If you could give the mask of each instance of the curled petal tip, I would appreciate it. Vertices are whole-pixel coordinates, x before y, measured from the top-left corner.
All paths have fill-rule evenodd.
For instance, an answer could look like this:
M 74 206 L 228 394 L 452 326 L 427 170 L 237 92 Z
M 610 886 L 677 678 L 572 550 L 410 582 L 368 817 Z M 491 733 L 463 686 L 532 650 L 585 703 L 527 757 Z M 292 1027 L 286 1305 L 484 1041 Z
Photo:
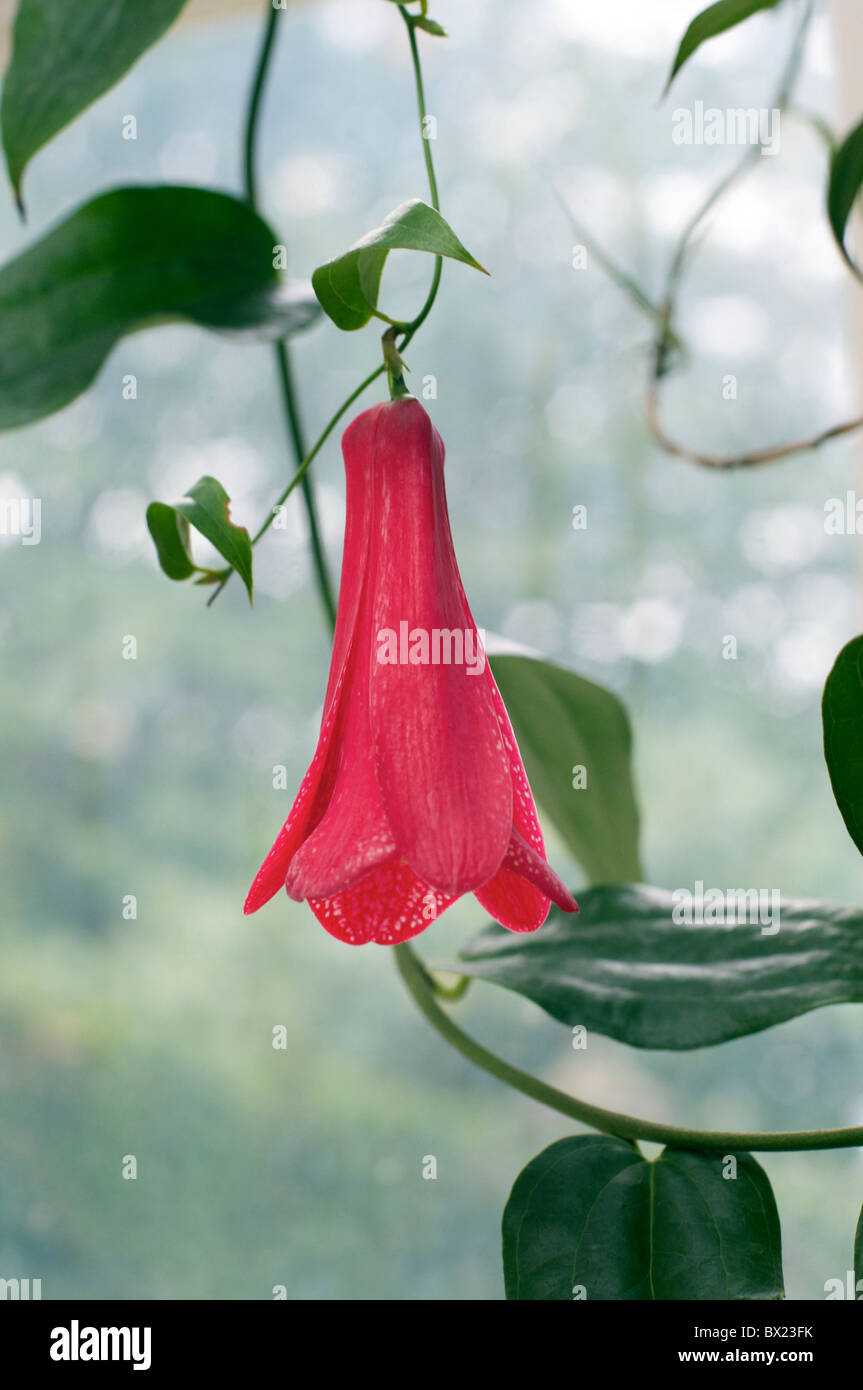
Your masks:
M 257 881 L 253 884 L 248 893 L 243 906 L 243 915 L 248 916 L 254 914 L 275 894 L 266 892 L 262 892 L 260 886 Z
M 555 886 L 556 891 L 551 892 L 550 896 L 557 907 L 564 912 L 570 914 L 576 914 L 580 911 L 578 903 L 562 882 L 558 879 Z

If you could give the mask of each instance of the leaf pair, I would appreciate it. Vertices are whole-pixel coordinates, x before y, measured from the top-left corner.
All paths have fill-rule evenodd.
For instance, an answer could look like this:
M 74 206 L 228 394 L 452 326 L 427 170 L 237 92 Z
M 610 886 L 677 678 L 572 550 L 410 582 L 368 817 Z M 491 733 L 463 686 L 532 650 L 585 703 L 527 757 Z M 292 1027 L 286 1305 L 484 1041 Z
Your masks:
M 156 547 L 161 567 L 168 577 L 177 581 L 187 580 L 198 573 L 197 583 L 213 583 L 222 578 L 221 574 L 200 567 L 195 563 L 191 547 L 190 524 L 210 542 L 242 579 L 251 602 L 253 597 L 252 548 L 248 530 L 235 525 L 230 519 L 230 499 L 221 484 L 211 476 L 203 476 L 184 498 L 172 504 L 153 502 L 147 509 L 147 524 Z
M 749 1153 L 713 1154 L 666 1148 L 652 1164 L 643 1158 L 634 1145 L 610 1137 L 588 1136 L 559 1140 L 531 1161 L 517 1179 L 503 1215 L 503 1254 L 506 1295 L 508 1300 L 726 1300 L 777 1299 L 783 1296 L 780 1224 L 771 1188 L 765 1172 Z

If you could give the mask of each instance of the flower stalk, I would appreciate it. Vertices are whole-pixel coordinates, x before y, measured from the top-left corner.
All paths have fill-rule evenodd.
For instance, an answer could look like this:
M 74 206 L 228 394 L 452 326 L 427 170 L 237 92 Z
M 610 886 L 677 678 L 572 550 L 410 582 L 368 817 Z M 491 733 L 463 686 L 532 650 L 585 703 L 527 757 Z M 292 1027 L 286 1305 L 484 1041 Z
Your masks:
M 382 346 L 391 400 L 408 399 L 412 394 L 405 383 L 404 374 L 406 367 L 396 346 L 395 340 L 398 330 L 394 326 L 382 335 Z
M 318 590 L 327 619 L 331 627 L 335 624 L 335 602 L 321 534 L 313 483 L 304 467 L 307 451 L 294 384 L 290 351 L 286 341 L 275 342 L 274 351 L 282 403 L 290 442 L 299 474 L 297 480 L 301 486 L 308 523 L 311 549 Z M 256 158 L 256 141 L 261 106 L 277 31 L 276 26 L 281 12 L 267 0 L 268 16 L 250 95 L 244 139 L 244 179 L 247 202 L 255 210 L 257 205 Z M 210 604 L 221 590 L 221 585 L 210 598 Z

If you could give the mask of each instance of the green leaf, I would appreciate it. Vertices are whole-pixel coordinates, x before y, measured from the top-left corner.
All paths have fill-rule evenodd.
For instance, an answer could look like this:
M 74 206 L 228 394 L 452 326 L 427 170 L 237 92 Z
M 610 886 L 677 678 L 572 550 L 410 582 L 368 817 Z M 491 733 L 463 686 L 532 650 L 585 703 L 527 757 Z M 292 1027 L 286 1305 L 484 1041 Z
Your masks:
M 365 235 L 341 256 L 317 268 L 312 275 L 313 288 L 323 309 L 339 328 L 350 331 L 364 327 L 376 310 L 382 272 L 389 251 L 395 249 L 417 250 L 452 259 L 487 273 L 465 248 L 439 213 L 416 198 L 404 203 L 389 214 L 381 225 Z
M 625 709 L 614 694 L 562 667 L 522 656 L 507 655 L 491 657 L 492 669 L 510 716 L 531 784 L 539 803 L 593 882 L 641 879 L 642 873 L 638 850 L 639 819 L 631 771 L 631 733 Z M 586 786 L 575 790 L 573 768 L 586 768 Z
M 319 312 L 307 289 L 283 286 L 273 264 L 275 239 L 271 229 L 243 202 L 224 194 L 193 187 L 139 187 L 112 190 L 83 205 L 41 240 L 0 269 L 0 430 L 27 424 L 65 406 L 91 384 L 111 349 L 123 335 L 161 322 L 182 320 L 251 337 L 281 337 L 310 323 Z
M 170 578 L 183 581 L 200 569 L 193 561 L 189 538 L 189 523 L 208 540 L 243 580 L 251 602 L 253 595 L 252 548 L 248 530 L 235 525 L 230 518 L 230 500 L 223 486 L 213 477 L 203 476 L 185 497 L 172 504 L 152 503 L 147 510 L 147 523 L 156 546 L 161 567 Z M 214 582 L 211 571 L 200 570 L 204 577 L 200 582 Z
M 188 520 L 168 504 L 153 501 L 148 508 L 146 515 L 147 525 L 156 547 L 160 565 L 164 573 L 174 581 L 183 581 L 191 577 L 197 568 L 192 558 Z
M 418 28 L 432 35 L 446 37 L 448 36 L 447 31 L 438 22 L 426 17 L 418 16 L 413 18 L 413 24 L 414 28 Z
M 718 0 L 696 16 L 689 25 L 681 41 L 664 90 L 665 94 L 682 66 L 704 42 L 739 24 L 758 12 L 775 7 L 781 0 Z
M 666 1148 L 654 1162 L 647 1162 L 633 1145 L 609 1137 L 589 1136 L 558 1140 L 529 1163 L 516 1180 L 503 1215 L 503 1257 L 506 1299 L 526 1301 L 619 1300 L 773 1300 L 783 1296 L 780 1226 L 772 1191 L 764 1170 L 749 1153 L 713 1154 Z
M 581 1025 L 635 1047 L 680 1050 L 715 1044 L 767 1028 L 827 1004 L 863 1001 L 863 909 L 786 899 L 779 905 L 778 932 L 764 934 L 758 923 L 687 925 L 672 918 L 681 915 L 682 889 L 676 895 L 654 888 L 620 885 L 580 891 L 578 918 L 554 910 L 538 934 L 518 936 L 493 925 L 482 930 L 460 953 L 460 972 L 508 988 L 534 1001 L 554 1019 L 571 1027 Z
M 822 716 L 825 758 L 835 799 L 849 834 L 859 851 L 863 854 L 863 636 L 851 640 L 840 652 L 825 684 L 822 702 Z
M 827 200 L 828 217 L 837 242 L 846 262 L 858 271 L 847 250 L 845 239 L 849 219 L 863 182 L 863 121 L 846 138 L 835 152 L 831 161 Z
M 115 84 L 174 21 L 187 0 L 86 0 L 19 0 L 13 35 L 12 59 L 4 79 L 0 118 L 8 171 L 19 203 L 22 172 L 32 156 L 102 94 Z

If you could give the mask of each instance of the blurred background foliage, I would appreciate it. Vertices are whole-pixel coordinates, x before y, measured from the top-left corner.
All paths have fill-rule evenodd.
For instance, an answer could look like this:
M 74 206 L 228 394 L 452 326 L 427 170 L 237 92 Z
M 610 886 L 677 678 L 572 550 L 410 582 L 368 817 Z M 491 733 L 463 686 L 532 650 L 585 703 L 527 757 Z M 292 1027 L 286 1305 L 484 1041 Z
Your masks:
M 173 587 L 157 570 L 143 517 L 149 499 L 175 497 L 203 473 L 216 474 L 234 497 L 234 519 L 255 526 L 290 471 L 270 351 L 172 326 L 124 340 L 87 396 L 50 420 L 0 437 L 0 495 L 43 498 L 42 544 L 0 538 L 2 972 L 0 976 L 0 1275 L 42 1278 L 44 1298 L 266 1298 L 282 1283 L 291 1299 L 500 1299 L 499 1215 L 520 1166 L 571 1126 L 470 1069 L 427 1030 L 401 989 L 386 949 L 350 950 L 327 937 L 305 909 L 281 899 L 249 922 L 240 913 L 246 888 L 285 813 L 314 746 L 329 654 L 298 504 L 258 550 L 255 610 L 235 582 L 208 612 L 201 589 Z M 699 99 L 717 106 L 768 105 L 794 15 L 762 16 L 703 49 L 662 106 L 656 102 L 692 0 L 573 5 L 570 0 L 436 0 L 433 11 L 452 37 L 423 43 L 444 215 L 493 278 L 448 265 L 436 310 L 407 355 L 414 379 L 436 375 L 456 548 L 477 621 L 616 689 L 633 717 L 647 877 L 661 886 L 776 887 L 786 894 L 860 902 L 862 868 L 833 803 L 820 749 L 819 691 L 838 648 L 860 628 L 855 537 L 824 534 L 824 502 L 855 485 L 853 441 L 758 472 L 717 477 L 661 455 L 648 441 L 639 408 L 650 327 L 596 268 L 572 269 L 572 234 L 554 186 L 607 249 L 656 291 L 677 229 L 738 151 L 672 144 L 671 110 Z M 843 347 L 843 299 L 851 290 L 823 218 L 824 153 L 814 133 L 788 119 L 780 157 L 766 160 L 720 209 L 687 280 L 682 327 L 694 352 L 690 370 L 667 389 L 669 425 L 688 442 L 725 450 L 814 432 L 853 411 L 859 375 Z M 282 29 L 262 135 L 262 208 L 289 247 L 291 274 L 304 277 L 424 186 L 403 28 L 383 0 L 333 0 L 292 7 Z M 780 1128 L 861 1123 L 858 1010 L 823 1010 L 758 1036 L 683 1056 L 635 1052 L 596 1036 L 585 1053 L 535 1007 L 475 984 L 459 1017 L 508 1057 L 610 1107 L 702 1127 Z M 28 176 L 28 227 L 0 201 L 0 238 L 7 257 L 99 188 L 141 180 L 240 188 L 239 135 L 263 7 L 221 5 L 172 31 L 123 82 L 36 158 Z M 816 1298 L 847 1269 L 863 1184 L 860 1154 L 764 1156 L 783 1219 L 788 1296 Z M 294 347 L 310 435 L 378 358 L 375 329 L 348 338 L 323 323 Z M 811 33 L 800 101 L 833 117 L 833 55 L 823 16 Z M 315 464 L 329 552 L 337 565 L 344 509 L 340 455 L 334 439 Z M 395 255 L 381 303 L 409 314 L 425 292 L 430 262 Z M 459 905 L 419 943 L 431 961 L 447 961 L 483 916 L 473 901 Z M 739 400 L 722 400 L 724 374 L 738 375 Z M 124 374 L 138 376 L 138 401 L 122 399 Z M 138 1157 L 137 1182 L 120 1177 L 125 1154 Z M 724 635 L 738 637 L 738 660 L 721 659 Z M 570 526 L 575 505 L 588 506 L 587 531 Z M 125 894 L 137 895 L 138 920 L 122 918 Z M 120 135 L 127 113 L 137 116 L 138 140 Z M 437 1181 L 420 1176 L 427 1154 L 438 1159 Z M 137 660 L 121 658 L 125 635 L 137 637 Z M 277 764 L 287 767 L 287 792 L 272 789 Z M 271 1046 L 278 1024 L 287 1027 L 287 1050 Z

